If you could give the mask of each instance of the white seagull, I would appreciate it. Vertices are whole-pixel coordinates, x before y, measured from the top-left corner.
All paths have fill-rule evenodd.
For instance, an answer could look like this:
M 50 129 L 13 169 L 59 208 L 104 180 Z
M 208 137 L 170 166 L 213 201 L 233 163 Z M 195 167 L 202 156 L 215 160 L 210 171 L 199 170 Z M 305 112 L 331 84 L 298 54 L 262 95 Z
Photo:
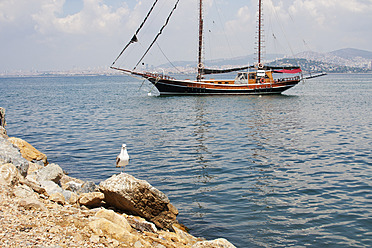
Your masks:
M 126 164 L 127 166 L 129 162 L 129 156 L 126 148 L 126 144 L 123 144 L 121 150 L 120 154 L 117 156 L 116 161 L 116 167 L 123 167 L 123 172 L 124 172 Z

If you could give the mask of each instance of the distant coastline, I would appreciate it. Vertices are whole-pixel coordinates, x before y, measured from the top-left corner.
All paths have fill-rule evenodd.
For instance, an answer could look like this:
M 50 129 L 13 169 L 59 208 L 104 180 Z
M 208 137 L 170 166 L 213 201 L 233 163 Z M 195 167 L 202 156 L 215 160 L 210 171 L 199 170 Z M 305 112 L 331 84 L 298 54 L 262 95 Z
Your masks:
M 122 73 L 83 73 L 85 72 L 77 73 L 69 73 L 61 72 L 55 71 L 57 72 L 40 73 L 36 73 L 30 74 L 32 73 L 18 74 L 0 74 L 0 78 L 29 78 L 33 77 L 36 78 L 41 77 L 39 78 L 46 77 L 84 77 L 111 76 L 124 76 L 124 77 L 128 76 Z M 340 72 L 338 71 L 334 72 L 330 71 L 326 71 L 326 73 L 331 74 L 372 74 L 372 70 L 365 72 L 356 72 L 350 71 Z M 168 73 L 166 74 L 172 75 L 176 75 L 179 73 Z
M 313 73 L 317 72 L 334 73 L 372 73 L 372 52 L 350 48 L 346 48 L 327 53 L 319 53 L 310 51 L 299 53 L 291 57 L 280 54 L 265 54 L 266 59 L 265 64 L 273 66 L 301 66 L 304 73 Z M 0 77 L 46 77 L 73 76 L 115 76 L 124 74 L 105 66 L 85 69 L 75 68 L 68 70 L 47 70 L 43 71 L 39 70 L 26 70 L 0 71 Z M 150 65 L 146 65 L 149 71 L 177 75 L 181 71 L 188 74 L 196 74 L 196 61 L 175 61 L 171 63 L 154 66 Z M 216 67 L 220 68 L 224 68 L 244 66 L 248 64 L 254 64 L 255 59 L 255 55 L 250 55 L 226 59 L 205 60 L 205 64 L 212 68 Z

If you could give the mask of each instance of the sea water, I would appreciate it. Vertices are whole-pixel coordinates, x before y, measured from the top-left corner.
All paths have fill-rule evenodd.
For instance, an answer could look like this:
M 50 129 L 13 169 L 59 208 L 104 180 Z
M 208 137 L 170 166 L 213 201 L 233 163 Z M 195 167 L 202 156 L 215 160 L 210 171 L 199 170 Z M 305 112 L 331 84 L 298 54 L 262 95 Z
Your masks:
M 0 106 L 6 108 L 7 130 L 9 135 L 24 139 L 46 154 L 50 162 L 58 163 L 71 176 L 98 183 L 123 170 L 115 167 L 115 160 L 124 142 L 132 159 L 125 170 L 137 178 L 145 180 L 168 195 L 171 201 L 179 210 L 179 221 L 189 227 L 192 234 L 210 239 L 224 237 L 238 247 L 370 247 L 372 243 L 372 169 L 371 162 L 372 110 L 372 74 L 334 74 L 304 82 L 280 95 L 246 96 L 180 96 L 160 97 L 150 85 L 125 76 L 0 78 L 1 97 Z

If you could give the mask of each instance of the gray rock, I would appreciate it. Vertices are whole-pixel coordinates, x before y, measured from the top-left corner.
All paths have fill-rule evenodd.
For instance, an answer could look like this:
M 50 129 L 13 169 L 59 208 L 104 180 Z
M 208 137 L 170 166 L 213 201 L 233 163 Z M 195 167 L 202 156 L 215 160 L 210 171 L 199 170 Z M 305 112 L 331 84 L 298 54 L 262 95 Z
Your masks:
M 12 163 L 16 167 L 24 178 L 27 174 L 29 163 L 26 159 L 23 158 L 18 148 L 17 148 L 5 138 L 2 136 L 0 136 L 0 160 L 4 161 L 6 163 Z
M 67 190 L 63 190 L 62 188 L 62 194 L 64 197 L 66 201 L 70 201 L 72 196 L 73 192 Z
M 95 183 L 91 181 L 80 183 L 74 181 L 70 181 L 64 184 L 65 189 L 69 190 L 77 194 L 83 194 L 88 193 L 99 192 L 99 189 Z
M 75 193 L 76 193 L 80 192 L 82 185 L 82 184 L 72 181 L 68 181 L 70 182 L 65 183 L 66 189 L 71 191 Z
M 178 212 L 174 206 L 170 202 L 166 195 L 152 186 L 146 181 L 137 179 L 130 175 L 122 172 L 121 174 L 113 176 L 105 181 L 100 183 L 99 188 L 104 194 L 106 203 L 118 209 L 140 216 L 153 223 L 158 227 L 162 229 L 172 229 L 172 224 L 178 223 L 176 217 Z
M 31 162 L 41 166 L 44 166 L 45 164 L 43 160 L 32 160 Z
M 52 181 L 58 184 L 63 175 L 63 171 L 61 167 L 59 165 L 52 163 L 43 168 L 38 171 L 37 172 L 37 180 L 40 181 Z
M 59 185 L 52 181 L 41 181 L 40 183 L 41 187 L 43 187 L 48 195 L 50 196 L 53 194 L 59 193 L 63 195 L 66 201 L 70 201 L 73 195 L 71 191 L 62 189 Z
M 62 193 L 63 191 L 63 190 L 59 185 L 52 181 L 40 181 L 40 185 L 45 189 L 48 195 L 50 195 L 56 193 Z
M 83 185 L 82 185 L 80 190 L 79 193 L 90 193 L 99 191 L 99 189 L 95 183 L 91 181 L 86 181 L 88 182 L 83 183 Z

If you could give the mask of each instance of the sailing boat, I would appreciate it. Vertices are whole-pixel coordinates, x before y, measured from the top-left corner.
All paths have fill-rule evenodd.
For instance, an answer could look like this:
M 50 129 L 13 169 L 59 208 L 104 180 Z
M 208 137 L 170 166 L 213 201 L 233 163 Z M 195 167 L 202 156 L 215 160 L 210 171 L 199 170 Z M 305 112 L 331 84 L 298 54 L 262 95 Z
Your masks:
M 177 0 L 165 23 L 136 66 L 132 69 L 126 69 L 115 66 L 117 60 L 131 44 L 138 42 L 137 35 L 151 14 L 158 0 L 156 0 L 145 18 L 131 39 L 113 63 L 110 68 L 121 71 L 135 77 L 141 77 L 151 82 L 158 90 L 161 95 L 202 95 L 225 94 L 235 94 L 239 95 L 246 94 L 277 94 L 296 86 L 302 79 L 302 72 L 300 66 L 277 67 L 264 65 L 262 61 L 263 33 L 262 29 L 263 25 L 262 16 L 262 0 L 258 0 L 258 46 L 257 50 L 258 60 L 255 65 L 226 69 L 211 69 L 205 68 L 202 58 L 203 50 L 203 0 L 199 0 L 199 39 L 197 73 L 195 80 L 185 79 L 177 79 L 161 73 L 154 73 L 136 70 L 138 66 L 156 41 L 168 23 L 173 13 L 177 7 L 179 0 Z M 231 72 L 237 72 L 236 78 L 230 79 L 206 79 L 204 75 L 229 73 Z M 277 79 L 273 77 L 273 73 L 288 74 L 292 75 L 289 77 L 282 77 Z

